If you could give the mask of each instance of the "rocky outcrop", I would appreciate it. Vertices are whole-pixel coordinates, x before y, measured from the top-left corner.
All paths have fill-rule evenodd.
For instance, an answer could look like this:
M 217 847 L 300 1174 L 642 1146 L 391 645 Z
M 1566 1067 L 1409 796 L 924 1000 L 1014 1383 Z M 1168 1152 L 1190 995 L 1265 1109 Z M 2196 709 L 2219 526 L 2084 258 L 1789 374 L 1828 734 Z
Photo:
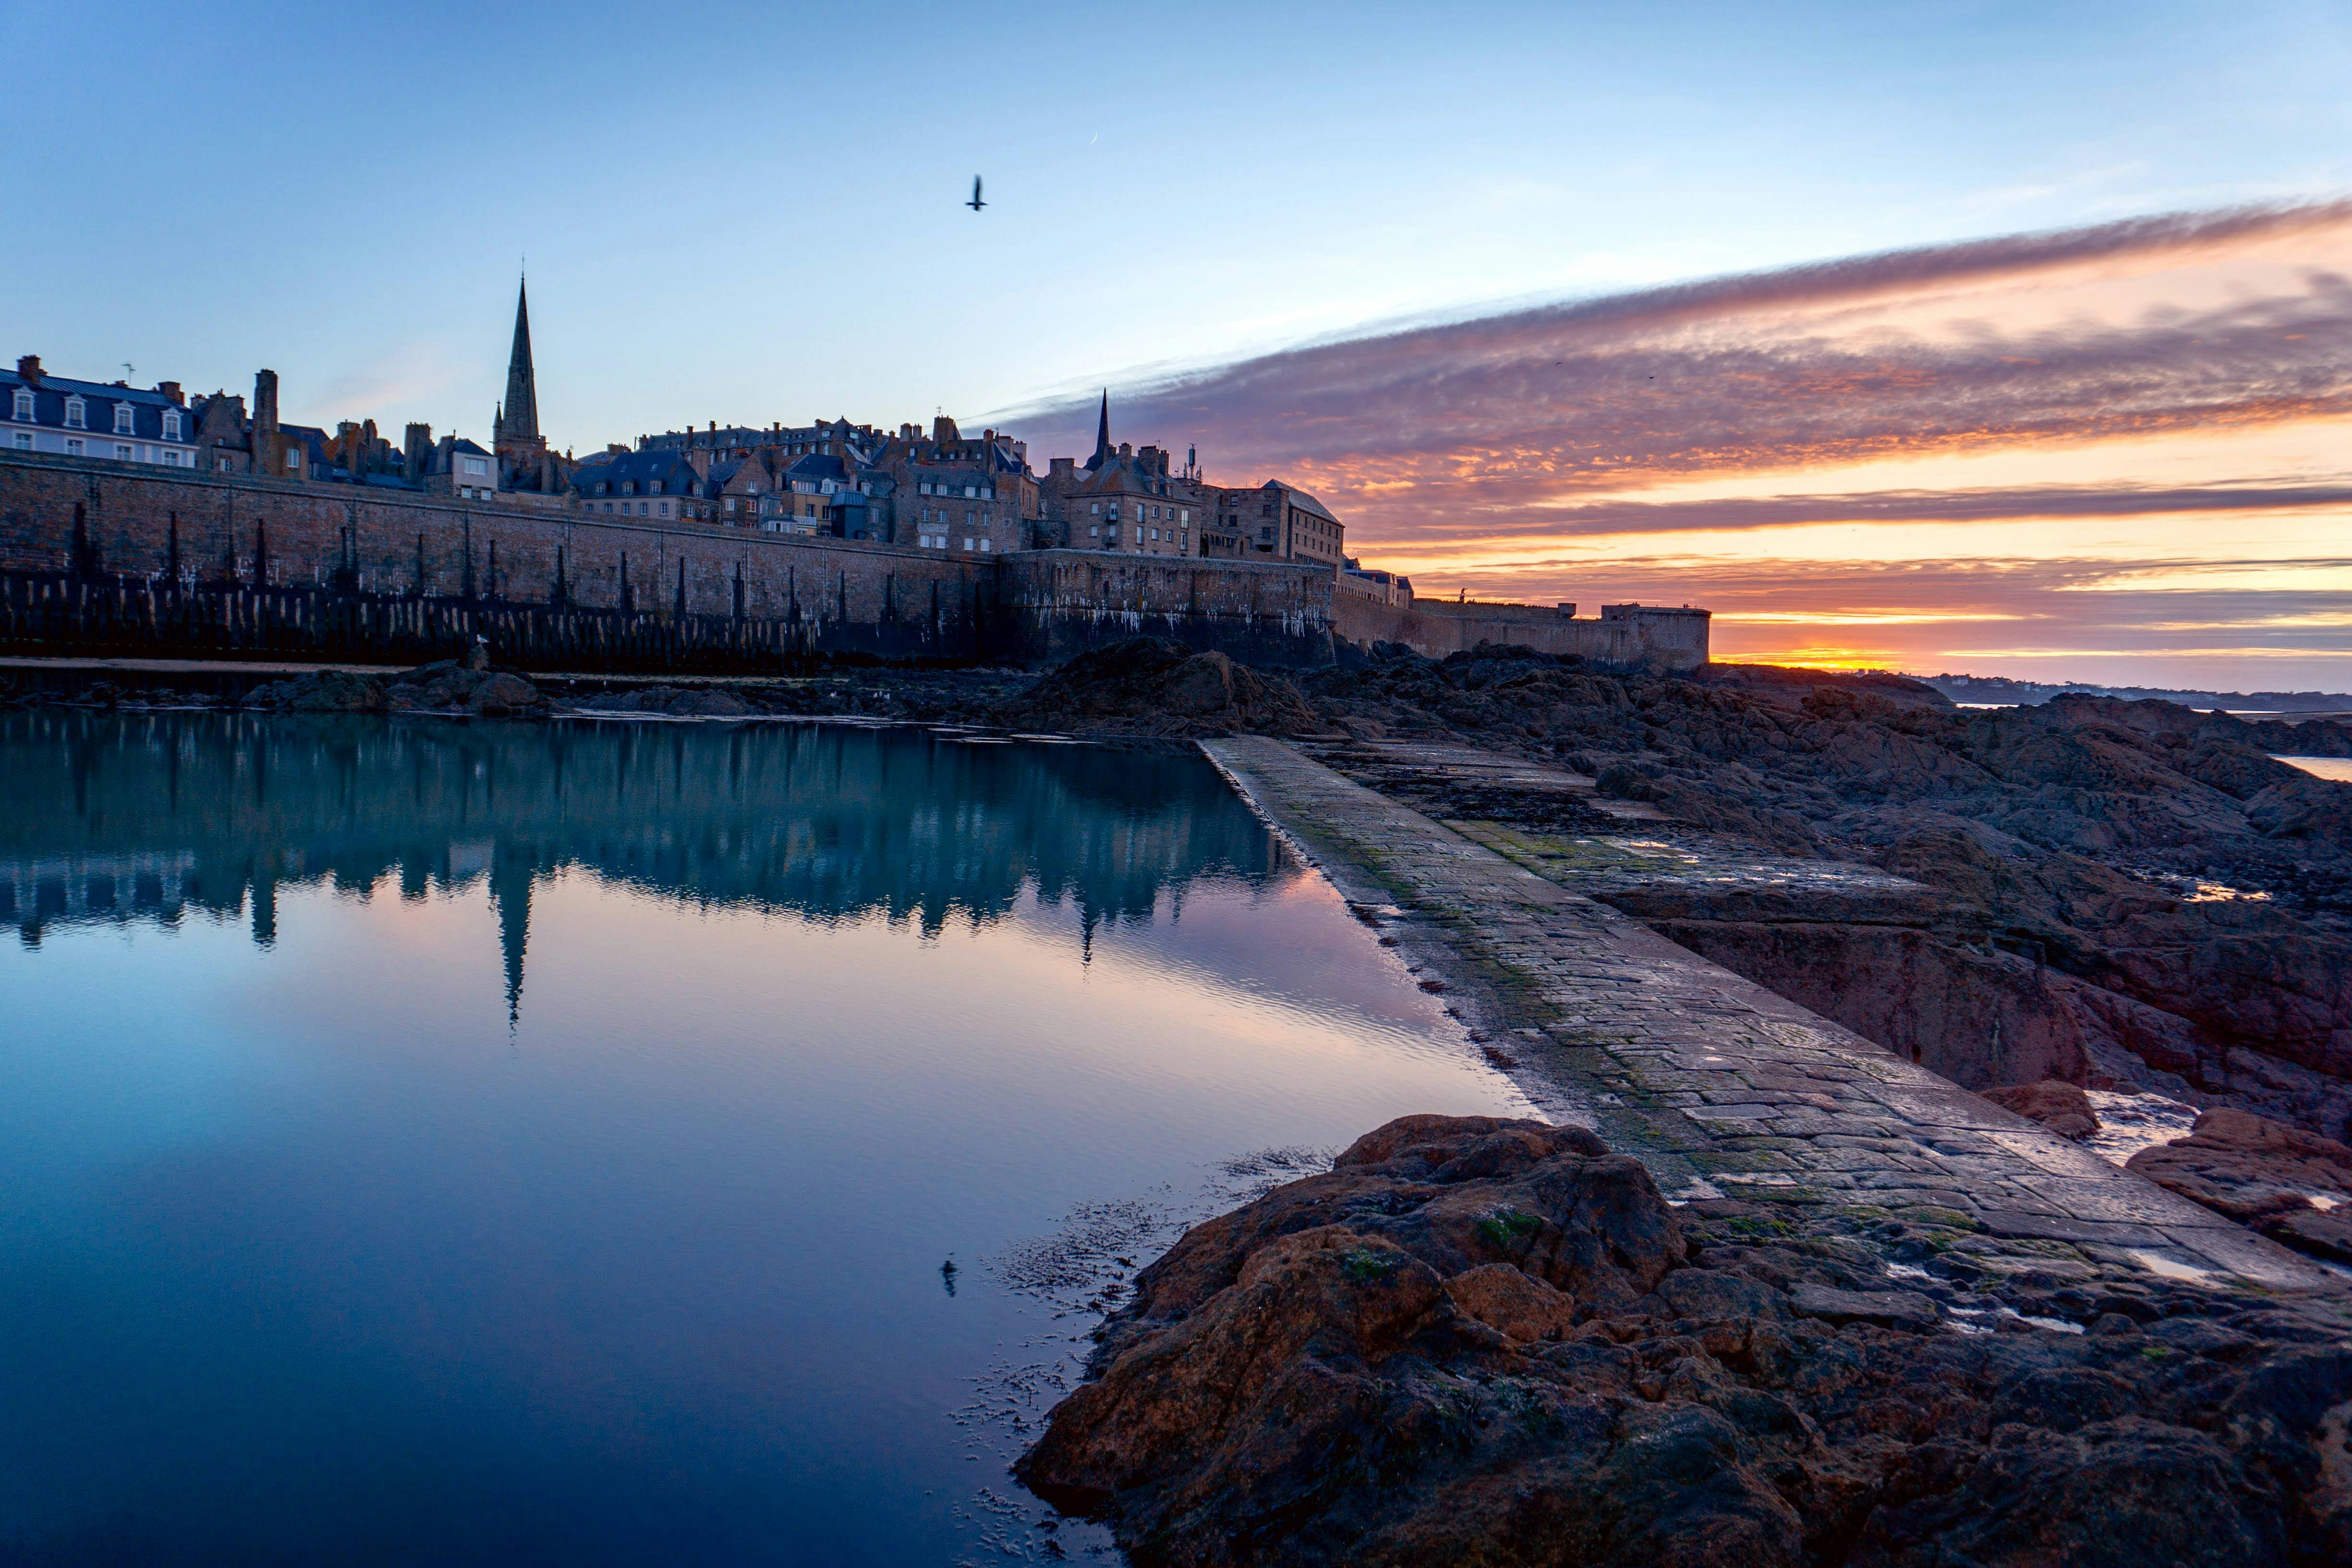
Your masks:
M 2090 1137 L 2101 1128 L 2095 1111 L 2084 1092 L 2074 1083 L 2055 1080 L 2045 1080 L 2027 1084 L 1979 1090 L 1982 1097 L 2040 1124 L 2058 1135 L 2077 1141 Z
M 2236 1110 L 2222 1108 L 2201 1113 L 2188 1137 L 2138 1152 L 2127 1166 L 2167 1188 L 2287 1244 L 2340 1263 L 2352 1263 L 2352 1146 Z
M 2056 1078 L 2235 1106 L 2334 1136 L 2352 1130 L 2352 786 L 2315 779 L 2269 755 L 2277 748 L 2331 755 L 2352 749 L 2352 727 L 2327 721 L 2253 724 L 2168 703 L 2067 695 L 2034 707 L 1967 712 L 1907 679 L 1727 665 L 1692 677 L 1627 674 L 1521 650 L 1486 648 L 1435 662 L 1402 653 L 1308 678 L 1305 691 L 1329 726 L 1355 734 L 1458 738 L 1594 775 L 1597 796 L 1644 802 L 1665 820 L 1650 831 L 1782 856 L 1823 856 L 1885 869 L 1941 895 L 1905 912 L 1822 905 L 1760 914 L 1734 899 L 1716 907 L 1678 883 L 1670 907 L 1654 907 L 1637 885 L 1597 894 L 1709 957 L 1971 1087 Z M 1597 831 L 1517 817 L 1498 800 L 1494 820 L 1541 834 Z
M 1042 678 L 994 712 L 995 721 L 1014 728 L 1183 736 L 1315 731 L 1324 727 L 1290 683 L 1281 676 L 1235 664 L 1221 652 L 1196 653 L 1186 644 L 1164 638 L 1135 637 L 1087 652 Z
M 257 687 L 245 698 L 247 706 L 285 711 L 316 713 L 460 712 L 479 716 L 537 716 L 549 711 L 548 699 L 528 680 L 516 674 L 475 667 L 455 661 L 443 661 L 389 677 L 329 668 Z
M 1858 1243 L 1739 1203 L 1665 1204 L 1643 1171 L 1580 1130 L 1484 1118 L 1410 1117 L 1365 1136 L 1332 1167 L 1193 1229 L 1138 1278 L 1132 1304 L 1106 1326 L 1089 1380 L 1062 1402 L 1016 1473 L 1057 1507 L 1107 1518 L 1133 1561 L 1149 1568 L 1253 1564 L 2283 1564 L 2343 1561 L 2352 1547 L 2352 1474 L 2341 1448 L 2352 1409 L 2352 1354 L 2341 1302 L 2252 1297 L 2139 1279 L 2116 1281 L 2047 1249 L 2041 1268 L 1990 1269 L 1961 1233 L 1890 1221 L 1878 1239 L 1927 1262 L 1898 1281 Z

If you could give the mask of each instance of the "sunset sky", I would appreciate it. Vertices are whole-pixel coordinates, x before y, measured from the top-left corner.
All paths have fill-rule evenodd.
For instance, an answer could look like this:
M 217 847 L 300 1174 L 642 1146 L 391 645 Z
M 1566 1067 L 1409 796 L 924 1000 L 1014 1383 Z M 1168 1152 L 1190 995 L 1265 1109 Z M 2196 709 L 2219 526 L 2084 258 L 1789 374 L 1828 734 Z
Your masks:
M 1411 572 L 1420 591 L 1592 606 L 1626 598 L 1712 607 L 1718 655 L 2151 683 L 2352 691 L 2352 8 L 2341 4 L 1075 6 L 296 6 L 122 7 L 94 27 L 85 7 L 17 0 L 0 17 L 20 88 L 1 193 L 14 345 L 65 374 L 240 389 L 271 365 L 295 419 L 422 420 L 482 437 L 501 389 L 515 271 L 528 254 L 544 427 L 579 451 L 683 423 L 928 420 L 935 409 L 1029 436 L 1033 459 L 1087 449 L 1095 390 L 1110 386 L 1118 436 L 1199 449 L 1219 481 L 1292 477 L 1340 511 L 1354 553 Z M 974 172 L 989 179 L 987 213 L 960 206 Z

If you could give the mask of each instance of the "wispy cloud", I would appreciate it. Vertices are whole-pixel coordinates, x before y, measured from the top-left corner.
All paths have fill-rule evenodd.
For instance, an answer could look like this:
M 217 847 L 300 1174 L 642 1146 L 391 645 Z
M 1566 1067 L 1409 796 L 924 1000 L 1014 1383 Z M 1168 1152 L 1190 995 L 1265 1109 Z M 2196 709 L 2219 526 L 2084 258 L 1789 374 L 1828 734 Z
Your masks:
M 1925 247 L 1370 332 L 1113 390 L 1116 433 L 1200 449 L 1211 474 L 1238 483 L 1278 474 L 1317 490 L 1343 513 L 1352 549 L 1403 563 L 1435 586 L 1516 597 L 1591 599 L 1598 583 L 1669 585 L 1653 596 L 1731 607 L 1762 594 L 1783 595 L 1742 634 L 1840 623 L 1920 629 L 1888 648 L 1909 658 L 1988 591 L 1980 618 L 2082 628 L 2084 647 L 2112 648 L 2116 601 L 2090 614 L 2080 588 L 2122 592 L 2117 572 L 2196 572 L 2219 541 L 2352 514 L 2352 472 L 2337 430 L 2274 464 L 2273 434 L 2352 416 L 2352 200 L 2139 218 L 2079 229 Z M 1912 539 L 1922 599 L 1832 598 L 1887 581 L 1890 562 L 1777 569 L 1776 540 L 1832 523 Z M 1973 570 L 1978 528 L 2016 530 L 2039 519 L 2106 534 L 2099 559 Z M 2238 624 L 2226 606 L 2274 616 L 2260 643 L 2309 632 L 2312 653 L 2342 644 L 2334 602 L 2283 609 L 2221 593 L 2212 624 Z M 1080 451 L 1091 443 L 1092 404 L 1056 401 L 1006 415 L 1041 452 Z M 1887 484 L 1898 469 L 1970 464 L 1998 483 Z M 2084 452 L 2113 455 L 2085 476 Z M 1676 554 L 1676 535 L 1709 544 Z

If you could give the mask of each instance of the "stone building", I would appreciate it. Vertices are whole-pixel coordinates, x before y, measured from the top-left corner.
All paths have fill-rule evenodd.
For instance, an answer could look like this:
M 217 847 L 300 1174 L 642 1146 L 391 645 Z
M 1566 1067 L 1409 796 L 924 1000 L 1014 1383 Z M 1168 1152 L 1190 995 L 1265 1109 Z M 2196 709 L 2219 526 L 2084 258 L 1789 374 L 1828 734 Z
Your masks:
M 45 372 L 37 355 L 24 355 L 13 373 L 0 370 L 0 412 L 6 413 L 5 443 L 10 448 L 189 468 L 195 465 L 195 420 L 177 382 L 163 382 L 152 390 L 131 388 L 125 381 L 104 384 L 59 378 Z
M 1340 570 L 1344 558 L 1344 527 L 1316 497 L 1282 480 L 1270 480 L 1255 488 L 1208 487 L 1212 515 L 1202 532 L 1204 555 L 1212 559 L 1307 561 Z
M 889 539 L 893 542 L 958 553 L 995 554 L 1035 548 L 1045 515 L 1043 492 L 1027 465 L 1025 444 L 991 428 L 976 439 L 962 436 L 953 419 L 940 416 L 927 440 L 909 423 L 878 455 L 875 465 L 888 480 Z
M 249 475 L 295 482 L 306 481 L 311 477 L 313 447 L 309 437 L 324 434 L 304 427 L 283 427 L 278 415 L 278 377 L 273 370 L 257 371 L 252 412 L 248 418 L 243 398 L 218 392 L 201 401 L 197 408 L 196 465 L 209 472 Z

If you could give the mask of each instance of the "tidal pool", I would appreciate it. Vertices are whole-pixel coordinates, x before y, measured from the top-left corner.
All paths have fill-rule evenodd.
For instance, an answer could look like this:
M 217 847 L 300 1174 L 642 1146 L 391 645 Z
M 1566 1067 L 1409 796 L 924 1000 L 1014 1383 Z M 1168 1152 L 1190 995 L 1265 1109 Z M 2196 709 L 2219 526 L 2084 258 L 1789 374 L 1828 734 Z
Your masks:
M 462 722 L 49 712 L 0 715 L 0 1560 L 44 1563 L 923 1563 L 1108 1554 L 1098 1532 L 1059 1524 L 1003 1474 L 1029 1426 L 1072 1374 L 1096 1309 L 1183 1220 L 1406 1111 L 1526 1113 L 1527 1104 L 1318 877 L 1296 864 L 1201 758 L 837 726 Z

